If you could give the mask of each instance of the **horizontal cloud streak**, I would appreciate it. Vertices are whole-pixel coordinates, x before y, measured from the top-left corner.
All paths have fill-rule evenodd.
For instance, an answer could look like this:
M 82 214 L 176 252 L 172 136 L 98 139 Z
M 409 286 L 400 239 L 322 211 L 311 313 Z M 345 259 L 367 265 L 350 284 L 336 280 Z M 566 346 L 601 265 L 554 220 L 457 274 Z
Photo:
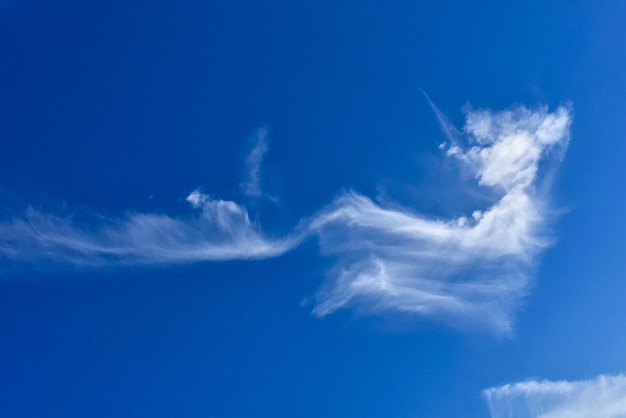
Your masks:
M 537 381 L 533 380 L 486 389 L 483 394 L 488 404 L 492 418 L 614 418 L 626 417 L 626 376 L 622 375 L 613 376 L 601 375 L 592 380 L 582 381 Z
M 374 313 L 391 310 L 447 319 L 454 322 L 470 319 L 502 332 L 510 330 L 510 314 L 519 299 L 525 294 L 529 271 L 537 254 L 548 245 L 546 226 L 549 216 L 549 209 L 544 197 L 537 191 L 541 163 L 548 162 L 551 149 L 566 146 L 569 137 L 570 113 L 564 106 L 551 113 L 544 108 L 535 110 L 519 107 L 505 112 L 477 111 L 469 110 L 464 131 L 472 146 L 465 148 L 454 142 L 447 147 L 446 155 L 457 159 L 473 172 L 479 184 L 490 189 L 498 197 L 492 206 L 452 220 L 429 219 L 406 209 L 384 207 L 357 193 L 346 193 L 318 215 L 311 227 L 319 235 L 323 251 L 339 256 L 339 260 L 324 289 L 318 293 L 314 313 L 323 316 L 343 307 L 351 307 Z M 451 126 L 437 109 L 437 116 L 448 137 L 453 136 Z
M 195 190 L 186 199 L 196 210 L 194 214 L 185 218 L 176 218 L 165 215 L 135 213 L 119 219 L 105 219 L 93 217 L 97 222 L 90 222 L 88 227 L 71 218 L 44 214 L 30 207 L 22 216 L 0 224 L 0 253 L 11 260 L 32 262 L 48 260 L 81 265 L 126 264 L 160 264 L 205 261 L 266 258 L 280 255 L 297 245 L 300 238 L 294 235 L 278 239 L 270 239 L 263 235 L 258 226 L 250 220 L 246 209 L 231 201 L 213 199 Z

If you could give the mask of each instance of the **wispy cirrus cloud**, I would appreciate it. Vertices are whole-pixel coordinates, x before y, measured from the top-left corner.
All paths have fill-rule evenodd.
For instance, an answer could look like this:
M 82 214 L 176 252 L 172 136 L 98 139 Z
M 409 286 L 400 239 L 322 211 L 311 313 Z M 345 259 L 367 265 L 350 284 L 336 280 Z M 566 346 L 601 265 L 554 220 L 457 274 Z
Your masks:
M 232 201 L 214 199 L 198 191 L 194 191 L 185 199 L 196 210 L 186 216 L 176 217 L 159 214 L 131 213 L 124 217 L 112 218 L 90 215 L 79 220 L 74 217 L 55 215 L 28 208 L 23 215 L 0 224 L 0 254 L 11 260 L 27 262 L 51 261 L 85 266 L 113 264 L 164 264 L 243 259 L 258 259 L 278 256 L 297 245 L 301 237 L 294 235 L 273 239 L 264 235 L 259 225 L 249 219 L 248 210 Z
M 433 318 L 439 318 L 454 324 L 469 321 L 482 324 L 500 332 L 508 332 L 511 328 L 511 313 L 526 292 L 530 271 L 538 254 L 549 245 L 548 224 L 550 220 L 550 208 L 545 194 L 539 192 L 539 185 L 542 180 L 541 170 L 553 163 L 554 150 L 567 146 L 571 116 L 569 108 L 561 107 L 551 114 L 546 108 L 532 109 L 517 107 L 507 111 L 467 110 L 464 135 L 470 145 L 465 147 L 457 143 L 458 132 L 435 107 L 437 117 L 451 143 L 446 146 L 446 155 L 457 160 L 472 172 L 480 186 L 490 189 L 496 198 L 491 206 L 477 209 L 470 214 L 453 219 L 436 219 L 419 215 L 408 208 L 383 206 L 356 192 L 345 193 L 316 217 L 310 226 L 319 236 L 323 251 L 339 258 L 325 286 L 317 295 L 314 313 L 322 317 L 341 308 L 353 308 L 369 313 L 396 311 Z
M 600 375 L 594 379 L 583 381 L 540 381 L 532 380 L 490 388 L 483 391 L 483 395 L 488 405 L 492 418 L 619 418 L 626 417 L 626 375 Z
M 153 265 L 186 263 L 204 261 L 220 261 L 269 258 L 278 256 L 298 245 L 305 235 L 300 231 L 277 237 L 270 237 L 264 233 L 258 221 L 251 220 L 246 207 L 233 201 L 216 198 L 195 189 L 186 197 L 186 201 L 193 210 L 178 216 L 130 211 L 123 217 L 109 217 L 98 213 L 56 214 L 28 207 L 21 215 L 6 217 L 0 223 L 0 257 L 13 262 L 37 263 L 46 261 L 84 266 L 119 265 Z M 258 128 L 254 134 L 254 145 L 245 160 L 245 181 L 241 186 L 247 196 L 256 197 L 261 196 L 260 171 L 263 157 L 267 149 L 267 128 Z
M 539 254 L 550 244 L 548 232 L 552 214 L 544 181 L 551 168 L 555 167 L 568 142 L 571 111 L 569 107 L 560 107 L 553 112 L 544 107 L 532 109 L 519 106 L 502 112 L 466 109 L 466 125 L 462 132 L 456 129 L 436 106 L 430 103 L 448 140 L 442 147 L 446 157 L 458 162 L 475 177 L 477 187 L 488 190 L 493 199 L 489 205 L 480 204 L 470 213 L 451 219 L 441 219 L 420 215 L 410 208 L 380 203 L 354 191 L 344 193 L 312 216 L 302 220 L 291 234 L 276 236 L 263 231 L 258 221 L 252 221 L 245 207 L 233 201 L 214 198 L 195 190 L 186 199 L 195 211 L 178 216 L 131 212 L 122 217 L 93 216 L 82 218 L 56 215 L 29 208 L 23 214 L 0 221 L 0 256 L 6 260 L 36 263 L 42 260 L 80 265 L 149 265 L 278 257 L 309 237 L 318 237 L 322 252 L 334 256 L 337 262 L 314 299 L 314 314 L 322 317 L 345 307 L 372 314 L 395 312 L 444 321 L 455 326 L 472 322 L 502 333 L 510 332 L 513 312 L 526 293 L 531 271 Z M 267 147 L 267 128 L 256 131 L 255 143 L 245 162 L 246 176 L 241 186 L 246 197 L 262 196 L 260 169 Z

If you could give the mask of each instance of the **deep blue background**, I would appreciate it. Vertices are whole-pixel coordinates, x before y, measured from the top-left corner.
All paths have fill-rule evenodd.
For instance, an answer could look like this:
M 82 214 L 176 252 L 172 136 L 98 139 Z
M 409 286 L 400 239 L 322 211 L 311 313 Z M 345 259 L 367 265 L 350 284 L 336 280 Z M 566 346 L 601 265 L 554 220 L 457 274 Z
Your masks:
M 197 187 L 226 199 L 244 199 L 238 189 L 249 133 L 267 123 L 273 128 L 263 173 L 266 191 L 281 198 L 277 205 L 248 202 L 271 230 L 286 230 L 330 201 L 341 189 L 354 188 L 373 197 L 382 192 L 427 213 L 448 215 L 455 205 L 439 186 L 450 183 L 445 172 L 430 169 L 442 137 L 420 89 L 424 89 L 458 127 L 463 125 L 462 107 L 468 100 L 476 107 L 504 108 L 514 103 L 555 105 L 572 100 L 575 111 L 572 143 L 555 187 L 555 202 L 568 210 L 555 228 L 557 244 L 541 261 L 536 285 L 518 317 L 516 337 L 506 341 L 490 335 L 458 332 L 426 321 L 413 324 L 358 318 L 345 311 L 319 321 L 299 302 L 315 293 L 331 261 L 319 256 L 314 241 L 277 260 L 205 264 L 166 268 L 85 270 L 14 268 L 0 282 L 0 415 L 27 417 L 169 416 L 200 417 L 265 416 L 345 416 L 484 417 L 489 415 L 479 393 L 485 387 L 526 378 L 577 379 L 626 371 L 623 293 L 626 183 L 623 170 L 626 96 L 626 6 L 614 1 L 433 2 L 333 1 L 301 2 L 186 1 L 172 2 L 127 1 L 16 1 L 0 2 L 0 194 L 4 206 L 13 210 L 29 204 L 44 208 L 84 206 L 109 215 L 130 210 L 176 213 L 184 206 L 184 196 Z

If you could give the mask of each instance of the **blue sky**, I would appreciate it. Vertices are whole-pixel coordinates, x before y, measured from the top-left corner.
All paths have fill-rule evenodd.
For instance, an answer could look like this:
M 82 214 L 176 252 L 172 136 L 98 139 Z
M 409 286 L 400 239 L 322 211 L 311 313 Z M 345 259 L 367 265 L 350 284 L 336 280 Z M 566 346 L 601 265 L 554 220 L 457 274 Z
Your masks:
M 163 417 L 303 416 L 424 417 L 626 417 L 626 335 L 623 331 L 624 194 L 625 91 L 626 6 L 611 1 L 442 2 L 198 2 L 50 2 L 12 0 L 0 2 L 0 258 L 0 415 L 22 417 L 146 416 Z

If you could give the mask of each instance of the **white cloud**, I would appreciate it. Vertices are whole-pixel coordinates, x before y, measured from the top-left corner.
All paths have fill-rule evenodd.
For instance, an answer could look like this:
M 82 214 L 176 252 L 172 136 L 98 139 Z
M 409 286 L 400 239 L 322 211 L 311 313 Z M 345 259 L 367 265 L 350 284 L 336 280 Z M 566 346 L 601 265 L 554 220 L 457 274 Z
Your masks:
M 278 256 L 298 245 L 305 235 L 301 232 L 279 237 L 268 237 L 263 233 L 259 224 L 251 221 L 246 208 L 232 201 L 215 199 L 195 189 L 185 199 L 196 211 L 186 216 L 176 217 L 161 214 L 143 213 L 130 213 L 124 217 L 108 218 L 99 215 L 75 216 L 62 216 L 43 212 L 30 207 L 21 215 L 0 221 L 0 256 L 9 260 L 34 263 L 44 261 L 90 266 L 110 264 L 164 264 L 243 259 L 259 259 Z M 260 171 L 263 158 L 267 150 L 267 127 L 255 130 L 254 145 L 245 161 L 245 181 L 241 186 L 246 196 L 257 197 L 261 195 Z
M 261 170 L 261 166 L 264 156 L 268 149 L 267 138 L 268 130 L 267 126 L 256 130 L 255 135 L 255 143 L 252 149 L 248 155 L 245 162 L 245 168 L 246 170 L 245 181 L 240 185 L 245 195 L 251 197 L 259 197 L 262 195 L 261 178 L 260 172 Z
M 601 375 L 592 380 L 582 381 L 537 381 L 533 380 L 486 389 L 483 394 L 488 404 L 492 418 L 626 418 L 626 376 L 622 375 L 613 376 Z
M 433 219 L 418 215 L 408 208 L 384 207 L 357 193 L 345 193 L 313 220 L 311 227 L 319 236 L 323 252 L 338 256 L 338 261 L 325 286 L 317 295 L 314 313 L 323 316 L 343 307 L 350 307 L 369 313 L 396 311 L 443 319 L 454 324 L 469 321 L 482 324 L 502 333 L 511 329 L 511 314 L 526 290 L 529 279 L 528 274 L 538 253 L 548 246 L 547 229 L 550 213 L 546 199 L 537 190 L 543 163 L 549 163 L 551 150 L 567 145 L 571 118 L 569 109 L 561 106 L 553 114 L 544 108 L 533 110 L 521 107 L 502 112 L 467 110 L 465 133 L 472 145 L 464 148 L 455 139 L 457 132 L 434 106 L 441 125 L 451 142 L 445 155 L 457 159 L 472 171 L 480 185 L 491 189 L 498 196 L 490 207 L 476 209 L 473 213 L 453 219 Z
M 442 148 L 444 155 L 457 161 L 475 176 L 477 185 L 489 191 L 494 201 L 452 219 L 435 219 L 423 216 L 408 208 L 380 204 L 356 192 L 346 192 L 312 217 L 302 221 L 292 234 L 278 237 L 268 236 L 248 215 L 246 208 L 234 202 L 212 198 L 198 191 L 192 192 L 186 199 L 196 212 L 178 217 L 156 214 L 132 213 L 120 218 L 91 217 L 86 221 L 73 217 L 56 216 L 30 208 L 22 215 L 0 222 L 0 257 L 15 261 L 37 262 L 42 260 L 83 265 L 181 263 L 209 260 L 257 259 L 279 256 L 312 235 L 319 237 L 321 250 L 338 260 L 315 299 L 314 314 L 324 316 L 342 308 L 353 308 L 363 312 L 377 314 L 392 311 L 442 320 L 456 326 L 472 322 L 506 334 L 511 328 L 512 314 L 527 290 L 530 272 L 538 254 L 549 245 L 548 232 L 551 213 L 543 180 L 568 143 L 571 114 L 567 106 L 550 113 L 546 108 L 530 109 L 518 107 L 506 111 L 466 110 L 466 124 L 463 132 L 458 131 L 431 102 L 448 142 Z M 258 129 L 255 145 L 245 161 L 247 176 L 241 186 L 248 197 L 261 196 L 260 167 L 267 148 L 267 129 Z
M 0 254 L 14 261 L 34 262 L 47 260 L 81 265 L 124 264 L 161 264 L 216 260 L 257 259 L 278 256 L 297 245 L 301 237 L 295 235 L 276 239 L 265 237 L 258 225 L 251 221 L 245 208 L 231 201 L 213 199 L 198 191 L 194 191 L 186 199 L 196 209 L 195 213 L 186 217 L 175 218 L 166 215 L 134 213 L 122 218 L 112 219 L 91 216 L 86 224 L 70 217 L 62 217 L 43 213 L 32 208 L 27 209 L 23 216 L 17 217 L 0 224 Z

